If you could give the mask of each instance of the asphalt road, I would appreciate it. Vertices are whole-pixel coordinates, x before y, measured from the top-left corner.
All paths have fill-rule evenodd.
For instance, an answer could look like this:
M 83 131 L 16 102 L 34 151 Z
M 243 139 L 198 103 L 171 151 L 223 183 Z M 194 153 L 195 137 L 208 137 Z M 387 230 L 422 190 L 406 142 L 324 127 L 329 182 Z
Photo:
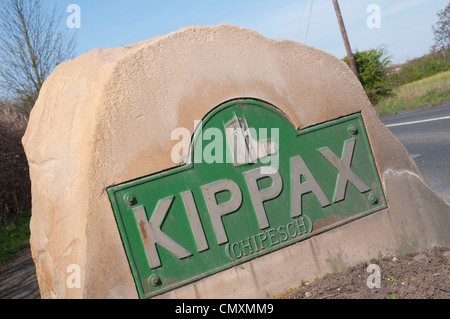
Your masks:
M 427 180 L 437 193 L 441 195 L 448 204 L 450 204 L 450 102 L 444 105 L 436 107 L 423 109 L 383 118 L 381 120 L 399 140 L 406 148 L 416 163 L 423 176 Z

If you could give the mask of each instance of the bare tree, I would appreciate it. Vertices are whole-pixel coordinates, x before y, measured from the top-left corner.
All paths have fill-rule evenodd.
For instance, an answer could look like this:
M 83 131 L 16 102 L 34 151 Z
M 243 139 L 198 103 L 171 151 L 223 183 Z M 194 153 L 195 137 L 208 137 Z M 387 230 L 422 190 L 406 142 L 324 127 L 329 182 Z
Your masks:
M 41 0 L 0 0 L 0 87 L 14 97 L 20 112 L 28 114 L 37 98 L 44 81 L 57 65 L 74 56 L 75 52 L 75 33 L 71 35 L 60 26 L 62 15 L 58 15 L 56 5 L 52 10 L 42 4 Z
M 431 50 L 435 52 L 442 50 L 443 54 L 447 59 L 446 52 L 450 47 L 450 2 L 446 7 L 446 8 L 441 11 L 437 14 L 438 20 L 432 28 L 434 35 L 434 45 L 432 46 Z

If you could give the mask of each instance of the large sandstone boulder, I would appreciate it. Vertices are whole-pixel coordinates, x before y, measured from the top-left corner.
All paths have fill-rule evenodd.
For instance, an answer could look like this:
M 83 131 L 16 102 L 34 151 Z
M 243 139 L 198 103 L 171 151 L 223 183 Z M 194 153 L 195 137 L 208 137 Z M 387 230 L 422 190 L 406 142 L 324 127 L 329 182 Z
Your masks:
M 58 66 L 45 82 L 31 116 L 23 142 L 29 162 L 32 187 L 31 249 L 36 266 L 42 298 L 138 298 L 136 289 L 108 195 L 107 187 L 177 166 L 170 156 L 176 141 L 171 139 L 172 130 L 182 127 L 193 130 L 195 121 L 200 120 L 214 108 L 228 100 L 245 97 L 262 100 L 278 107 L 298 129 L 358 112 L 362 113 L 378 172 L 388 203 L 388 208 L 335 229 L 253 260 L 240 267 L 235 267 L 167 293 L 161 297 L 194 298 L 262 298 L 275 296 L 300 285 L 302 281 L 321 276 L 331 271 L 386 254 L 400 254 L 422 250 L 433 245 L 450 245 L 450 209 L 434 192 L 423 178 L 405 149 L 379 120 L 362 87 L 346 64 L 324 52 L 293 41 L 268 39 L 255 32 L 231 25 L 222 25 L 215 27 L 191 27 L 163 36 L 126 46 L 92 51 Z

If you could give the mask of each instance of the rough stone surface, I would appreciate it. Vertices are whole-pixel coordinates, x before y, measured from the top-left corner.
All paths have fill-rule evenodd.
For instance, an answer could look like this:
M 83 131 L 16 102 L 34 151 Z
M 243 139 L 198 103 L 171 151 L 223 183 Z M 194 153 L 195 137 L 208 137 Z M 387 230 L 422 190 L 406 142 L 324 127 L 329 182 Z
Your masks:
M 273 296 L 334 270 L 390 254 L 399 255 L 422 250 L 434 245 L 450 246 L 450 208 L 434 192 L 422 177 L 405 149 L 379 120 L 361 86 L 345 63 L 326 53 L 293 41 L 268 39 L 255 32 L 231 25 L 222 25 L 215 27 L 191 27 L 163 36 L 123 47 L 92 51 L 59 66 L 45 82 L 31 116 L 23 142 L 29 163 L 32 190 L 31 246 L 42 298 L 137 298 L 137 293 L 106 191 L 106 187 L 176 166 L 171 159 L 171 149 L 177 141 L 171 141 L 171 131 L 182 126 L 193 131 L 194 121 L 202 119 L 210 110 L 228 100 L 245 97 L 260 99 L 277 106 L 297 128 L 302 128 L 360 111 L 363 116 L 376 163 L 388 202 L 389 208 L 315 237 L 217 274 L 161 296 L 167 298 L 263 298 Z M 81 270 L 81 288 L 69 288 L 67 267 L 73 264 L 79 265 Z

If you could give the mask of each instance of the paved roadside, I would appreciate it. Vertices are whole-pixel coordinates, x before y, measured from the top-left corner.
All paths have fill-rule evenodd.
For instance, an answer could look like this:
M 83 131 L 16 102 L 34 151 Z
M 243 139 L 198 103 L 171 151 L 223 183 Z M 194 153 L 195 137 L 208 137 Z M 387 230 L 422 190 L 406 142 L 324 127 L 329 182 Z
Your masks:
M 33 261 L 31 255 L 30 247 L 26 247 L 19 252 L 10 260 L 6 264 L 0 265 L 0 299 L 40 299 L 40 295 L 34 262 Z
M 450 205 L 450 100 L 442 105 L 430 108 L 424 108 L 418 109 L 413 112 L 406 112 L 392 116 L 380 119 L 391 131 L 405 147 L 417 165 L 421 173 L 438 194 Z

